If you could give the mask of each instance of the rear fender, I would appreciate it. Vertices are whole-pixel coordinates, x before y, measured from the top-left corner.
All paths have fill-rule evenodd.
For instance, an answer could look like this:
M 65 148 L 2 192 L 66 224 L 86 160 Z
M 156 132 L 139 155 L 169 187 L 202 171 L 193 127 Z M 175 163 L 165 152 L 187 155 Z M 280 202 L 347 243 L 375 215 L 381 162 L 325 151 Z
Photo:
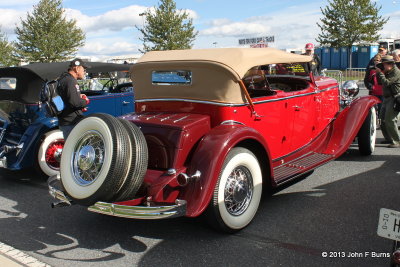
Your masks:
M 271 166 L 270 152 L 264 138 L 255 129 L 241 125 L 219 125 L 211 130 L 200 142 L 195 151 L 188 167 L 188 174 L 191 175 L 200 170 L 201 175 L 199 179 L 189 185 L 182 198 L 188 200 L 187 212 L 187 216 L 192 217 L 200 215 L 205 209 L 209 203 L 213 194 L 224 160 L 231 149 L 242 144 L 250 142 L 257 145 L 258 150 L 262 149 L 263 153 L 266 157 L 265 159 L 259 158 L 260 166 Z M 271 173 L 270 168 L 267 168 L 269 171 L 268 179 L 271 177 Z M 252 151 L 257 155 L 257 151 Z
M 23 147 L 16 157 L 14 162 L 9 162 L 8 168 L 13 170 L 17 170 L 33 166 L 37 156 L 37 148 L 41 141 L 43 135 L 54 128 L 58 127 L 58 120 L 55 118 L 46 118 L 41 120 L 37 121 L 29 126 L 21 138 L 20 143 L 23 143 L 25 145 Z
M 325 153 L 334 155 L 336 158 L 343 154 L 348 148 L 356 137 L 359 131 L 371 108 L 372 107 L 377 104 L 381 101 L 379 99 L 373 96 L 365 96 L 356 99 L 347 107 L 340 112 L 337 116 L 333 123 L 333 129 L 331 137 Z

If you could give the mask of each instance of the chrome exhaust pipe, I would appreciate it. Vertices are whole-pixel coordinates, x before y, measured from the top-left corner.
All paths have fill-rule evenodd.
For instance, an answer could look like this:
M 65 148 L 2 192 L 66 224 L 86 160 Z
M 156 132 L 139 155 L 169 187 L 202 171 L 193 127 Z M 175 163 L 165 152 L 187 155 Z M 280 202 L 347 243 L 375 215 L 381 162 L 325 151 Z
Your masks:
M 180 173 L 177 177 L 177 181 L 180 186 L 186 186 L 189 182 L 194 181 L 200 178 L 201 174 L 201 172 L 197 170 L 194 174 L 190 176 L 185 173 Z

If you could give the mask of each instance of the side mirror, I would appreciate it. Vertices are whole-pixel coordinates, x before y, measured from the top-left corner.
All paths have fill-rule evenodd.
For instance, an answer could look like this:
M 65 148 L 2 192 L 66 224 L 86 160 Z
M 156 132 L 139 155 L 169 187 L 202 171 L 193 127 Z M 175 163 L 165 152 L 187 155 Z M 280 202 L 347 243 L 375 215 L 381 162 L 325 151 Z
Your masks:
M 343 83 L 342 88 L 344 94 L 349 97 L 353 97 L 357 96 L 359 92 L 359 88 L 357 84 L 357 81 L 353 80 L 350 80 Z

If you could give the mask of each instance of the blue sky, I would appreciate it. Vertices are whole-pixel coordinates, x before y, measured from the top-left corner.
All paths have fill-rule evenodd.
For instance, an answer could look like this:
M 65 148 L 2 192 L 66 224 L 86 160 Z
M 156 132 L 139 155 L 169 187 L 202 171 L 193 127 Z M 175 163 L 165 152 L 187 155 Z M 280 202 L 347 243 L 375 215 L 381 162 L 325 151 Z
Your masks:
M 194 48 L 228 47 L 237 47 L 239 39 L 253 37 L 274 36 L 276 41 L 269 46 L 281 49 L 302 49 L 305 43 L 314 42 L 319 30 L 316 24 L 321 17 L 320 7 L 324 7 L 329 1 L 301 0 L 254 0 L 250 1 L 240 0 L 175 0 L 178 9 L 186 10 L 193 19 L 194 25 L 199 34 L 194 44 Z M 66 11 L 67 18 L 74 18 L 86 34 L 86 45 L 78 51 L 77 55 L 94 60 L 106 60 L 119 57 L 130 57 L 140 55 L 138 50 L 141 46 L 140 35 L 134 26 L 142 26 L 145 21 L 138 15 L 147 9 L 158 5 L 159 0 L 85 0 L 63 0 L 63 6 Z M 0 22 L 1 30 L 7 34 L 10 41 L 15 39 L 14 31 L 15 25 L 19 25 L 21 18 L 25 18 L 27 13 L 32 11 L 33 5 L 37 4 L 40 0 L 0 0 L 1 21 Z M 400 37 L 400 0 L 376 0 L 377 4 L 382 6 L 381 15 L 391 18 L 381 33 L 382 37 Z

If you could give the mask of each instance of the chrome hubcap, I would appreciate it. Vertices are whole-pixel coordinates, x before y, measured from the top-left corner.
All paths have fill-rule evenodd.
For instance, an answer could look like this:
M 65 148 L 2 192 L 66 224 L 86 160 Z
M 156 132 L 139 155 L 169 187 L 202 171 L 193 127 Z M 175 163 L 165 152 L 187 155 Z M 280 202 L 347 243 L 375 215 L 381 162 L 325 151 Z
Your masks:
M 86 171 L 90 169 L 93 165 L 95 162 L 95 151 L 93 147 L 88 145 L 84 146 L 83 146 L 78 153 L 78 166 L 81 170 Z
M 253 194 L 253 182 L 252 176 L 250 172 L 247 168 L 243 166 L 239 166 L 232 171 L 227 180 L 224 191 L 224 196 L 225 206 L 227 210 L 231 215 L 238 216 L 244 213 L 248 207 L 251 201 Z
M 61 159 L 62 149 L 58 148 L 54 153 L 54 157 L 57 162 L 61 162 Z
M 76 183 L 82 186 L 86 186 L 89 185 L 95 181 L 101 170 L 105 156 L 104 140 L 101 134 L 96 131 L 92 130 L 85 133 L 80 139 L 77 143 L 74 149 L 73 157 L 71 163 L 72 169 Z

